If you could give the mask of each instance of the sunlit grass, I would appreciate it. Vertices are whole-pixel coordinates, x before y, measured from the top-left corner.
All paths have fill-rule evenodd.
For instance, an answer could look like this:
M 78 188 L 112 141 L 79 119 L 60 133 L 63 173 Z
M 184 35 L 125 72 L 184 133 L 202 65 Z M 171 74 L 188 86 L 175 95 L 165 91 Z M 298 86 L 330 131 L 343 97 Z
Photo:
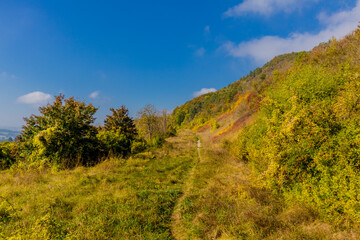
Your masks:
M 191 176 L 188 180 L 187 187 L 176 208 L 175 215 L 174 232 L 177 239 L 358 239 L 359 235 L 356 231 L 345 231 L 335 228 L 330 224 L 323 221 L 316 209 L 299 202 L 293 201 L 289 202 L 280 195 L 275 194 L 262 186 L 251 174 L 251 168 L 246 164 L 230 156 L 220 145 L 205 141 L 202 153 L 202 160 L 192 171 Z
M 187 146 L 175 139 L 171 144 L 167 142 L 167 149 L 171 145 L 173 149 L 172 156 L 166 153 L 166 148 L 153 154 L 161 157 L 150 158 L 144 157 L 125 160 L 119 159 L 111 159 L 91 168 L 81 168 L 53 173 L 47 171 L 30 171 L 22 173 L 6 171 L 0 174 L 0 238 L 11 239 L 165 239 L 171 239 L 171 218 L 174 207 L 178 199 L 182 194 L 183 183 L 189 171 L 196 160 L 195 143 L 190 142 Z M 188 141 L 194 141 L 192 136 Z

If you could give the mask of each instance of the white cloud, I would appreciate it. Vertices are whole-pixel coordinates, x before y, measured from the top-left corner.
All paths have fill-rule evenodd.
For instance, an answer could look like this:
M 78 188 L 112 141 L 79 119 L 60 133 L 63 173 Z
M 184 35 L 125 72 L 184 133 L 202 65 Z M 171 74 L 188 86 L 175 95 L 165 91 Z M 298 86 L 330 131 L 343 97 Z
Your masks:
M 204 55 L 206 51 L 206 49 L 202 47 L 202 48 L 197 49 L 195 52 L 195 56 L 201 57 L 204 56 Z
M 96 92 L 92 92 L 89 96 L 90 98 L 95 99 L 99 96 L 100 92 L 99 94 L 99 91 L 94 91 Z
M 247 42 L 242 42 L 238 44 L 231 42 L 224 44 L 221 48 L 227 52 L 230 56 L 237 57 L 249 57 L 254 59 L 259 64 L 267 62 L 277 55 L 291 52 L 306 51 L 310 50 L 315 46 L 322 42 L 326 42 L 332 38 L 332 37 L 341 38 L 355 30 L 358 24 L 360 13 L 360 0 L 358 0 L 356 6 L 352 9 L 348 11 L 342 11 L 331 15 L 321 14 L 319 16 L 319 21 L 326 27 L 319 32 L 314 34 L 308 33 L 294 33 L 287 37 L 283 38 L 276 36 L 266 36 L 259 39 L 255 39 Z
M 21 96 L 17 99 L 17 102 L 27 104 L 43 104 L 47 103 L 51 99 L 51 95 L 49 94 L 38 91 L 36 91 L 25 95 Z
M 227 10 L 224 14 L 224 16 L 229 17 L 237 17 L 242 16 L 248 13 L 253 13 L 268 16 L 277 12 L 283 11 L 289 13 L 297 9 L 302 7 L 306 2 L 316 2 L 319 0 L 244 0 L 243 2 Z
M 196 97 L 209 93 L 218 91 L 214 88 L 202 88 L 201 90 L 193 93 L 193 96 Z

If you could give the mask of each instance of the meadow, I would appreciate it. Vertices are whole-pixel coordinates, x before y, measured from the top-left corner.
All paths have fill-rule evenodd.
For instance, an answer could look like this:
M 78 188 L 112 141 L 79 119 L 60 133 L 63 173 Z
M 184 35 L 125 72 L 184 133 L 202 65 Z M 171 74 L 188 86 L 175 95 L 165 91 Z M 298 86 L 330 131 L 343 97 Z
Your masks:
M 188 132 L 167 141 L 162 149 L 158 149 L 154 152 L 145 152 L 126 160 L 114 158 L 105 161 L 93 167 L 78 167 L 74 169 L 52 172 L 48 169 L 39 170 L 17 171 L 6 170 L 0 173 L 0 238 L 5 239 L 172 239 L 171 226 L 172 213 L 177 201 L 182 194 L 185 180 L 197 161 L 196 142 L 192 132 Z

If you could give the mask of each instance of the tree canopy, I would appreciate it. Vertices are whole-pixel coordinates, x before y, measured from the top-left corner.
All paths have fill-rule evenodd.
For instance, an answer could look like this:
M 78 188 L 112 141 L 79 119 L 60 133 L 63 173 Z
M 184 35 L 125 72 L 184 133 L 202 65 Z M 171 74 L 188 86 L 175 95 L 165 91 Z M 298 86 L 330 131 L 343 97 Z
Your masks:
M 72 97 L 65 99 L 61 93 L 59 96 L 55 96 L 55 101 L 39 108 L 40 115 L 32 115 L 28 118 L 24 118 L 26 123 L 23 127 L 19 140 L 24 151 L 23 157 L 28 161 L 33 162 L 38 162 L 56 164 L 60 167 L 73 167 L 81 164 L 86 165 L 92 164 L 97 161 L 97 141 L 96 137 L 97 129 L 92 125 L 95 120 L 94 115 L 98 109 L 91 104 L 87 104 L 79 101 Z

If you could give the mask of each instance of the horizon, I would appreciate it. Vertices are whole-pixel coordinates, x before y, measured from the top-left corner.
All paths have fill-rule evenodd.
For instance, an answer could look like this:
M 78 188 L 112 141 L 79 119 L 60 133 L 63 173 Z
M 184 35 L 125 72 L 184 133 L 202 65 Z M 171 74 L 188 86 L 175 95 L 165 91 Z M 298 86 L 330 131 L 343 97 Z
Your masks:
M 306 0 L 298 2 L 281 0 L 207 1 L 199 1 L 195 3 L 188 1 L 175 2 L 161 1 L 154 3 L 143 1 L 137 3 L 109 1 L 105 3 L 89 3 L 84 1 L 52 3 L 47 1 L 13 1 L 5 0 L 0 3 L 0 29 L 3 35 L 0 41 L 0 83 L 4 86 L 1 90 L 0 108 L 2 112 L 0 120 L 0 128 L 20 130 L 23 123 L 23 118 L 38 113 L 37 108 L 52 100 L 52 96 L 62 93 L 67 97 L 73 96 L 77 99 L 91 103 L 98 108 L 96 125 L 100 125 L 111 107 L 116 108 L 124 105 L 129 109 L 132 116 L 147 104 L 152 104 L 159 110 L 166 109 L 171 110 L 199 95 L 220 89 L 239 79 L 276 56 L 285 53 L 309 50 L 321 43 L 330 40 L 333 36 L 339 39 L 357 28 L 360 14 L 360 1 L 342 1 Z

